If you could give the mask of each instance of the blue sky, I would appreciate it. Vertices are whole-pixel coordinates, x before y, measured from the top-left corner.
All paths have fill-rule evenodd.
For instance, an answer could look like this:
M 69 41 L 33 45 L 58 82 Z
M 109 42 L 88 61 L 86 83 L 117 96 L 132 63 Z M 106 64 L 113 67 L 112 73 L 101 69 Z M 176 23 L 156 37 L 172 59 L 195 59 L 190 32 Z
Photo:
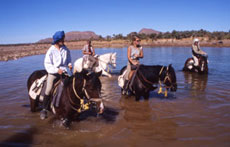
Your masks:
M 103 36 L 121 33 L 125 35 L 131 32 L 138 31 L 143 28 L 151 28 L 163 32 L 175 30 L 181 31 L 186 30 L 195 30 L 204 29 L 210 31 L 230 31 L 230 0 L 62 0 L 1 0 L 0 8 L 0 44 L 17 43 L 32 43 L 44 38 L 51 37 L 57 30 L 64 30 L 65 32 L 74 31 L 94 31 L 95 33 Z

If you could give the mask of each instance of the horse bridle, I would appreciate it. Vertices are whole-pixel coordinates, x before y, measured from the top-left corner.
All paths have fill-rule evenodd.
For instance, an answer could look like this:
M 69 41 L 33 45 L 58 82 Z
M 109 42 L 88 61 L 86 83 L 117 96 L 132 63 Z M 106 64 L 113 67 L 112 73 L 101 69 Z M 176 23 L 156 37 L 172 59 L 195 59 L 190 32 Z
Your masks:
M 80 113 L 81 112 L 89 109 L 89 104 L 90 106 L 91 102 L 98 102 L 102 103 L 102 99 L 100 98 L 90 98 L 88 93 L 85 87 L 86 87 L 86 79 L 83 80 L 83 86 L 82 90 L 84 93 L 87 99 L 87 101 L 88 102 L 84 103 L 84 98 L 81 98 L 77 93 L 75 87 L 75 78 L 74 76 L 73 81 L 72 88 L 76 97 L 80 100 L 80 108 L 76 109 L 72 104 L 74 104 L 74 103 L 71 99 L 70 97 L 70 102 L 72 103 L 71 105 L 72 109 Z
M 173 84 L 169 74 L 168 71 L 168 66 L 166 69 L 166 76 L 164 78 L 163 83 L 165 86 L 165 88 L 171 88 Z M 161 75 L 164 69 L 164 67 L 163 65 L 159 73 L 159 77 L 161 77 Z M 170 82 L 170 86 L 168 86 L 165 84 L 167 80 Z M 159 83 L 161 86 L 161 81 L 159 78 Z
M 116 62 L 112 62 L 112 53 L 110 56 L 110 62 L 106 62 L 100 59 L 98 58 L 100 57 L 97 57 L 99 61 L 100 61 L 106 64 L 108 68 L 107 71 L 108 73 L 110 71 L 111 68 L 111 71 L 112 73 L 112 70 L 113 67 L 114 69 L 113 65 L 117 63 Z M 105 72 L 107 70 L 102 67 L 102 68 Z M 112 69 L 111 67 L 107 65 L 111 65 L 112 65 Z

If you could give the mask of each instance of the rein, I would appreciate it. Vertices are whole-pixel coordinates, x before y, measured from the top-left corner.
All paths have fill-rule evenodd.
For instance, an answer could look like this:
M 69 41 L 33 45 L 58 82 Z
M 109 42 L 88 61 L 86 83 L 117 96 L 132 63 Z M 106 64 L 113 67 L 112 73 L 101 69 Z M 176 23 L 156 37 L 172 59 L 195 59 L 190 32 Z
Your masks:
M 161 75 L 164 69 L 164 67 L 163 65 L 159 73 L 159 83 L 160 87 L 158 93 L 158 94 L 163 93 L 162 90 L 162 84 L 160 78 Z M 140 72 L 138 72 L 142 78 L 145 82 L 151 85 L 155 84 L 154 83 L 146 79 L 142 73 Z M 168 74 L 167 74 L 164 79 L 163 82 L 164 83 L 165 83 L 167 79 L 171 82 L 171 80 Z M 163 86 L 166 88 L 170 88 L 173 86 L 169 86 L 171 87 L 165 85 Z M 164 95 L 165 93 L 165 97 L 167 97 L 167 89 L 166 89 Z M 146 88 L 147 88 L 144 84 L 142 85 Z
M 163 71 L 164 71 L 164 67 L 163 65 L 160 71 L 158 77 L 159 75 L 159 85 L 160 85 L 159 89 L 158 94 L 163 93 L 162 88 L 162 83 L 160 79 L 160 77 Z M 140 72 L 138 72 L 142 78 L 145 82 L 151 85 L 155 84 L 154 83 L 146 79 L 142 73 Z M 168 73 L 166 73 L 166 77 L 165 75 L 163 82 L 164 83 L 167 81 L 165 80 L 169 80 L 170 84 L 171 83 L 171 79 Z M 167 97 L 167 88 L 171 88 L 172 86 L 173 85 L 169 86 L 164 85 L 164 86 L 166 89 L 164 93 L 165 97 Z M 145 85 L 143 86 L 146 88 L 147 88 Z
M 84 91 L 84 93 L 87 99 L 87 101 L 88 102 L 84 103 L 84 99 L 83 97 L 81 98 L 78 94 L 75 88 L 75 79 L 77 78 L 73 77 L 73 81 L 72 88 L 76 97 L 80 100 L 80 108 L 78 108 L 78 109 L 73 106 L 75 104 L 70 96 L 70 99 L 69 97 L 71 108 L 79 113 L 80 113 L 89 109 L 91 102 L 102 102 L 102 99 L 98 98 L 90 98 L 86 89 L 85 88 L 86 84 L 86 80 L 84 78 L 82 91 Z
M 146 79 L 142 73 L 140 72 L 138 72 L 146 83 L 153 85 L 154 83 Z M 170 75 L 166 75 L 163 81 L 163 83 L 168 79 L 171 83 L 171 80 L 169 76 Z M 159 73 L 159 78 L 161 74 L 164 68 L 164 67 L 163 65 Z M 161 83 L 161 81 L 159 80 L 160 85 Z
M 138 72 L 146 83 L 153 85 L 154 83 L 146 79 L 142 73 L 140 72 Z

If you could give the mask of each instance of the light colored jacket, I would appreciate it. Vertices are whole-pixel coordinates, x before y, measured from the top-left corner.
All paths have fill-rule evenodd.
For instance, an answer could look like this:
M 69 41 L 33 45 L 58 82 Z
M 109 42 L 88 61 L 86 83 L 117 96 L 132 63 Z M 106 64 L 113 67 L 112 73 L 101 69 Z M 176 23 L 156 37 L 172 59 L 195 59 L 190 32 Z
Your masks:
M 53 44 L 48 50 L 45 56 L 44 65 L 47 72 L 51 74 L 55 74 L 59 72 L 58 71 L 59 68 L 65 71 L 67 71 L 68 67 L 68 65 L 71 65 L 71 58 L 69 49 L 65 46 L 63 46 L 60 48 L 60 52 Z
M 89 45 L 88 44 L 84 45 L 84 47 L 82 49 L 82 51 L 89 52 Z M 90 47 L 92 53 L 93 50 L 93 49 L 94 48 Z
M 192 51 L 194 52 L 193 55 L 194 53 L 198 55 L 202 55 L 206 56 L 208 54 L 202 50 L 201 50 L 199 45 L 197 46 L 193 44 L 192 47 Z

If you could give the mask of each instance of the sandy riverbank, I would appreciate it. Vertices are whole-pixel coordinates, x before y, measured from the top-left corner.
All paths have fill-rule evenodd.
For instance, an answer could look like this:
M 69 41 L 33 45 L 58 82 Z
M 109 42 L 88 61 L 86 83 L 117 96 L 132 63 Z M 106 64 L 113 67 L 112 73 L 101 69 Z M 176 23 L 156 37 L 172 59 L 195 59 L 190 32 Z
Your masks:
M 35 43 L 31 44 L 27 44 L 7 45 L 0 45 L 0 61 L 16 60 L 16 59 L 27 56 L 42 54 L 46 53 L 47 50 L 50 46 L 50 44 L 38 44 Z M 142 40 L 141 44 L 144 46 L 156 47 L 159 46 L 191 46 L 192 41 L 191 37 L 187 39 L 183 39 L 179 40 L 173 39 L 168 39 L 148 40 Z M 127 47 L 130 43 L 130 41 L 126 40 L 114 40 L 110 41 L 94 41 L 92 42 L 94 47 L 96 48 L 111 47 L 119 48 L 123 47 Z M 208 39 L 204 38 L 200 38 L 201 42 L 200 43 L 201 47 L 230 47 L 230 40 L 224 40 L 220 41 L 216 40 L 209 41 Z M 66 46 L 70 49 L 81 49 L 86 42 L 87 41 L 76 41 L 74 42 L 65 42 Z

